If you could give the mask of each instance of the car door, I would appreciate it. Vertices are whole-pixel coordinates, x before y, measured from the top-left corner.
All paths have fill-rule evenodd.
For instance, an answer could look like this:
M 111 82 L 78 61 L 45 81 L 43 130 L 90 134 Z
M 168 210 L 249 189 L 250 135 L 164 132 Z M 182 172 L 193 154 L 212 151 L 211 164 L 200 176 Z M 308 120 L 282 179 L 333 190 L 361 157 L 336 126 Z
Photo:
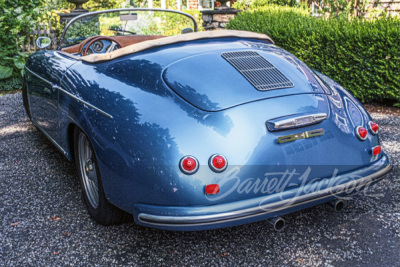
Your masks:
M 68 68 L 77 61 L 63 55 L 59 52 L 55 51 L 48 51 L 44 50 L 33 54 L 28 60 L 26 66 L 26 81 L 30 111 L 33 123 L 49 138 L 54 142 L 59 143 L 59 137 L 58 133 L 59 129 L 59 117 L 58 96 L 59 92 L 57 89 L 63 76 Z

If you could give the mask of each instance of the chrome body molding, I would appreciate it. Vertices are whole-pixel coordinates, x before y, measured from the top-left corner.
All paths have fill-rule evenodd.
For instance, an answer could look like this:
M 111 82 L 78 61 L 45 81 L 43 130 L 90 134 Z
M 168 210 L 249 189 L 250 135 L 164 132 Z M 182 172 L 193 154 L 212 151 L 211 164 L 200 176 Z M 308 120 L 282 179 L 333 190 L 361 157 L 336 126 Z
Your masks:
M 288 129 L 301 127 L 305 126 L 319 123 L 327 119 L 327 114 L 325 113 L 318 113 L 316 114 L 310 114 L 296 115 L 280 118 L 274 119 L 267 122 L 267 126 L 270 131 L 275 131 L 284 130 Z
M 328 198 L 343 193 L 347 190 L 353 190 L 361 188 L 379 180 L 390 171 L 393 167 L 390 163 L 380 170 L 365 177 L 347 182 L 339 185 L 299 196 L 295 200 L 291 198 L 282 200 L 278 202 L 274 202 L 245 209 L 222 213 L 207 215 L 181 216 L 167 216 L 142 213 L 138 213 L 138 220 L 142 223 L 147 225 L 160 226 L 186 227 L 208 225 L 221 223 L 232 222 L 239 220 L 243 220 L 274 213 L 284 210 L 289 210 L 298 206 L 304 205 Z
M 55 85 L 49 81 L 45 79 L 31 70 L 27 67 L 25 65 L 25 69 L 33 75 L 47 83 L 52 86 L 53 90 L 58 90 L 63 93 L 71 97 L 89 107 L 95 110 L 105 116 L 111 119 L 113 119 L 113 116 L 106 112 L 87 102 L 74 95 L 63 89 L 59 86 Z
M 49 141 L 61 151 L 64 156 L 67 156 L 67 152 L 50 136 L 35 120 L 35 119 L 32 118 L 31 120 L 36 127 L 47 137 Z
M 33 75 L 38 78 L 52 86 L 54 86 L 52 85 L 54 84 L 49 81 L 45 79 L 31 70 L 27 67 L 25 65 L 25 69 Z
M 58 86 L 53 86 L 54 88 L 67 95 L 82 103 L 87 106 L 95 110 L 105 116 L 111 119 L 113 119 L 113 116 L 106 112 L 87 102 L 72 94 Z

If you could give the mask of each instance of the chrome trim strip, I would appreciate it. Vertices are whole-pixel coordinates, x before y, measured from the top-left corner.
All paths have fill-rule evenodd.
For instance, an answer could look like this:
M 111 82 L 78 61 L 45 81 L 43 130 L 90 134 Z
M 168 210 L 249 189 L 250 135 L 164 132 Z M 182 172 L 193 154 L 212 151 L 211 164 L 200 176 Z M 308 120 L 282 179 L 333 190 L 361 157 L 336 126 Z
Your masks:
M 328 118 L 326 113 L 316 113 L 318 114 L 305 115 L 287 119 L 282 120 L 278 121 L 271 121 L 272 125 L 273 125 L 274 129 L 279 130 L 297 127 L 301 127 L 304 126 L 318 123 L 323 121 Z
M 53 84 L 49 81 L 37 74 L 31 70 L 27 67 L 25 65 L 25 69 L 27 70 L 32 74 L 38 78 L 44 81 L 50 85 L 53 86 Z
M 64 156 L 67 156 L 67 152 L 50 136 L 36 121 L 36 120 L 32 118 L 31 120 L 35 125 L 48 139 L 48 140 L 62 152 Z
M 74 95 L 65 90 L 58 86 L 54 86 L 52 87 L 71 97 L 87 106 L 97 111 L 107 117 L 111 119 L 113 119 L 113 116 L 104 111 L 89 103 Z
M 107 117 L 111 119 L 113 119 L 113 116 L 104 111 L 89 103 L 72 94 L 58 86 L 53 84 L 49 81 L 43 78 L 25 66 L 26 69 L 35 76 L 40 79 L 51 85 L 53 89 L 56 89 L 73 98 L 91 108 L 97 111 Z
M 292 201 L 289 199 L 278 202 L 241 210 L 217 214 L 192 216 L 163 216 L 140 213 L 138 216 L 139 221 L 146 224 L 162 226 L 182 226 L 180 227 L 189 226 L 197 226 L 214 224 L 234 221 L 251 218 L 264 215 L 286 209 L 291 208 L 311 202 L 321 200 L 330 196 L 334 193 L 339 193 L 344 190 L 356 189 L 378 180 L 388 173 L 393 167 L 390 163 L 386 167 L 379 171 L 361 179 L 357 180 L 356 186 L 354 186 L 354 180 L 349 182 L 309 194 L 301 196 L 290 206 L 286 206 L 286 203 Z

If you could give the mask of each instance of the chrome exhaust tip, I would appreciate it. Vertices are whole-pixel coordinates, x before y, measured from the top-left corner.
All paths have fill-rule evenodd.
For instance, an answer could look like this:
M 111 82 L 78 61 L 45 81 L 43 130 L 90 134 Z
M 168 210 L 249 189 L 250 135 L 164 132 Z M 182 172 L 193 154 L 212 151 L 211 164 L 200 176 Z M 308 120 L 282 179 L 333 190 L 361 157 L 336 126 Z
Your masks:
M 327 203 L 332 207 L 333 207 L 334 211 L 337 212 L 341 212 L 344 208 L 344 202 L 342 201 L 343 200 L 338 199 L 334 200 Z
M 268 219 L 269 223 L 272 225 L 274 230 L 276 231 L 280 231 L 285 228 L 285 220 L 283 218 L 279 217 L 276 217 Z

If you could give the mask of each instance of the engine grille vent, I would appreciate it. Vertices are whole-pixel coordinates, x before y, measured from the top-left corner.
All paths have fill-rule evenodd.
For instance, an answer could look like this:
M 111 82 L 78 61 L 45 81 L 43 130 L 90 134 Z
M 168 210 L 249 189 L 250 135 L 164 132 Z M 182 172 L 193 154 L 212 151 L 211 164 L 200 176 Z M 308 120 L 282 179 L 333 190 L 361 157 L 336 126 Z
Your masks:
M 263 91 L 286 88 L 294 87 L 293 82 L 288 79 L 285 75 L 267 60 L 256 52 L 252 51 L 240 51 L 236 52 L 226 52 L 221 54 L 224 59 L 226 60 L 236 69 L 258 90 Z

